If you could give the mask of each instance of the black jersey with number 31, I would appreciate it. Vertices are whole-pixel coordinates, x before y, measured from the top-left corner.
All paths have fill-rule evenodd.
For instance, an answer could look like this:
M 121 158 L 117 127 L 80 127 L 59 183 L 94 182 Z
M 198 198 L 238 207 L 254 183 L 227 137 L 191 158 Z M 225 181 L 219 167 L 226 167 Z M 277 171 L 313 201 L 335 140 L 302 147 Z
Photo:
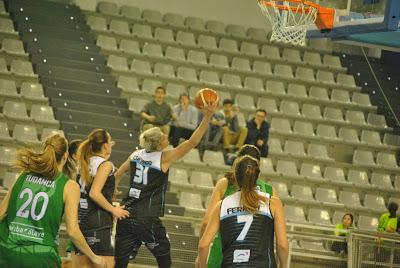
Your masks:
M 268 203 L 260 205 L 259 210 L 256 214 L 247 213 L 240 204 L 240 197 L 241 193 L 240 191 L 223 199 L 221 206 L 220 217 L 220 230 L 222 243 L 223 257 L 222 268 L 230 267 L 275 268 L 276 264 L 274 256 L 274 221 L 270 211 Z M 269 198 L 269 194 L 257 191 L 259 194 Z
M 130 157 L 131 164 L 130 167 L 130 188 L 126 198 L 122 202 L 134 218 L 151 217 L 159 217 L 164 215 L 164 208 L 165 194 L 168 182 L 168 170 L 165 174 L 161 169 L 162 153 L 158 151 L 154 152 L 147 152 L 143 149 L 134 151 Z

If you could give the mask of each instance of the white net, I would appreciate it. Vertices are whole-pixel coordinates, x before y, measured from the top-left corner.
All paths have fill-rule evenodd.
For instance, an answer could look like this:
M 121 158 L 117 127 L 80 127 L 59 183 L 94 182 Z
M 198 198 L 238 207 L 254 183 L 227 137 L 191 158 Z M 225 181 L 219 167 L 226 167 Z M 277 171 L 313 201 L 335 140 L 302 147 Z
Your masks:
M 271 23 L 272 29 L 271 41 L 273 41 L 305 46 L 306 44 L 306 35 L 308 26 L 314 24 L 317 17 L 318 9 L 314 7 L 304 4 L 303 1 L 277 1 L 273 0 L 267 1 L 259 0 L 258 4 L 261 9 L 263 14 L 269 21 Z

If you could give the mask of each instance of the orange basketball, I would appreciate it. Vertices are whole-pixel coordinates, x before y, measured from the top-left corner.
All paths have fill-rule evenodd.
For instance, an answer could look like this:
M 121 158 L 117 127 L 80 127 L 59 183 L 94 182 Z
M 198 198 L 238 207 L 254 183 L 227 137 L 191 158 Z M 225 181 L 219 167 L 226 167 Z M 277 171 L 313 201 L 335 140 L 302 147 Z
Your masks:
M 197 92 L 194 102 L 196 107 L 199 109 L 201 109 L 207 104 L 213 103 L 219 99 L 217 92 L 215 90 L 207 88 L 203 88 Z

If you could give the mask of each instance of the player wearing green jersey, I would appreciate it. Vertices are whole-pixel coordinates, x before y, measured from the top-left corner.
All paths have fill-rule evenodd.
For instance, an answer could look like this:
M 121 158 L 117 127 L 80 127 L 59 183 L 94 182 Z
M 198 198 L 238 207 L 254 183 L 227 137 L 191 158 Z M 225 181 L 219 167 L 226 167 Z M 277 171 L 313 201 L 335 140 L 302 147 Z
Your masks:
M 217 183 L 213 191 L 211 199 L 205 214 L 200 232 L 200 240 L 204 232 L 208 223 L 211 212 L 214 206 L 220 201 L 226 197 L 235 193 L 238 189 L 237 183 L 235 181 L 232 171 L 226 173 L 224 178 L 220 179 Z M 218 232 L 212 244 L 208 260 L 208 268 L 220 267 L 222 260 L 222 251 L 221 238 Z M 236 157 L 247 155 L 251 156 L 259 161 L 261 156 L 259 149 L 255 145 L 244 144 L 239 150 Z M 257 179 L 256 183 L 260 191 L 268 194 L 269 197 L 276 194 L 274 191 L 272 186 L 268 184 L 263 180 Z
M 105 262 L 98 256 L 93 253 L 86 242 L 78 226 L 77 214 L 79 201 L 79 187 L 77 183 L 67 177 L 63 172 L 68 156 L 68 144 L 65 138 L 58 134 L 47 138 L 43 145 L 43 151 L 37 152 L 27 149 L 20 150 L 17 155 L 16 166 L 24 170 L 9 191 L 0 206 L 0 267 L 61 267 L 61 261 L 58 251 L 58 234 L 64 212 L 66 222 L 67 232 L 74 244 L 85 254 L 89 257 L 94 264 L 105 267 Z M 72 173 L 70 169 L 67 173 Z

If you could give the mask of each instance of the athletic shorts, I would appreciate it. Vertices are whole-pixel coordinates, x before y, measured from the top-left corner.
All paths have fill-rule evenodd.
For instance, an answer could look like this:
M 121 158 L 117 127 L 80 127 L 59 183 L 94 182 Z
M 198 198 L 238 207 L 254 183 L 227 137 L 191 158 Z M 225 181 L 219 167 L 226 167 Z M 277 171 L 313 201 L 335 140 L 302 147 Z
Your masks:
M 91 249 L 96 255 L 105 256 L 114 256 L 114 248 L 112 238 L 112 227 L 98 230 L 82 231 L 83 235 L 84 236 L 86 241 Z M 76 249 L 76 253 L 79 255 L 84 255 L 83 253 L 78 250 L 80 249 Z
M 0 241 L 0 267 L 5 268 L 30 268 L 34 267 L 47 268 L 57 268 L 61 267 L 61 259 L 58 253 L 58 249 L 49 246 L 39 245 L 14 245 L 6 244 Z
M 139 219 L 127 218 L 122 220 L 118 220 L 116 230 L 116 237 L 115 258 L 123 258 L 130 257 L 130 259 L 134 259 L 141 245 L 144 244 L 155 257 L 162 256 L 170 254 L 170 243 L 163 225 L 159 218 L 151 218 Z
M 210 249 L 209 255 L 207 263 L 207 267 L 210 268 L 220 268 L 223 260 L 222 245 L 222 243 L 220 233 L 217 233 L 217 234 L 214 239 L 212 245 Z

